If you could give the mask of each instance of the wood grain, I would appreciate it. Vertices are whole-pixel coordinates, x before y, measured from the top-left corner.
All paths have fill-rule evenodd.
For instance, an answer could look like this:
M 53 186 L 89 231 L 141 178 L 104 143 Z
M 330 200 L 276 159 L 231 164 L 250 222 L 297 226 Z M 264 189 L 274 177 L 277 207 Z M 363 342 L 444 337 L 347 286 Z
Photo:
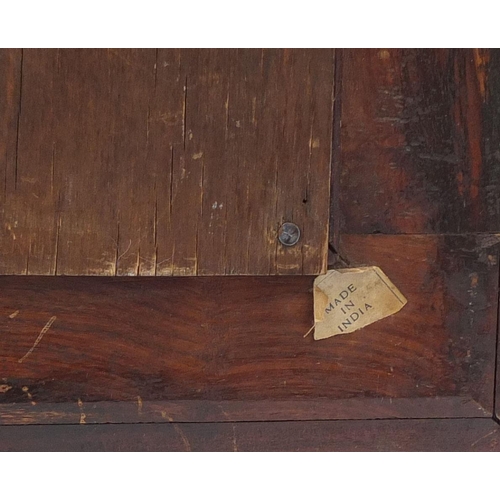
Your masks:
M 500 167 L 498 161 L 500 150 L 499 104 L 500 94 L 500 52 L 496 50 L 470 49 L 353 49 L 342 51 L 342 89 L 337 101 L 340 138 L 336 146 L 335 181 L 337 193 L 336 231 L 351 233 L 452 233 L 500 231 Z
M 498 354 L 498 312 L 500 201 L 499 138 L 500 52 L 496 50 L 389 49 L 336 51 L 334 70 L 333 51 L 285 50 L 14 50 L 0 51 L 0 117 L 6 125 L 0 138 L 0 274 L 105 274 L 112 277 L 0 277 L 0 450 L 363 451 L 500 451 L 499 427 L 491 417 L 499 412 L 499 377 L 495 396 L 495 358 Z M 316 342 L 304 335 L 312 323 L 312 277 L 170 277 L 180 275 L 316 274 L 325 268 L 329 188 L 332 192 L 330 236 L 334 266 L 380 265 L 409 301 L 401 312 L 352 334 Z M 283 219 L 296 221 L 304 232 L 300 245 L 286 250 L 276 244 L 276 231 Z M 333 172 L 331 188 L 328 181 L 333 127 Z M 332 125 L 332 89 L 335 93 Z
M 477 419 L 432 419 L 397 421 L 286 422 L 203 424 L 181 424 L 91 425 L 24 426 L 0 427 L 0 451 L 202 451 L 227 451 L 240 452 L 263 451 L 436 451 L 500 451 L 500 427 L 490 419 Z
M 5 124 L 0 152 L 0 175 L 3 185 L 0 203 L 0 274 L 140 276 L 318 274 L 325 270 L 327 257 L 334 50 L 110 49 L 28 49 L 2 51 L 0 57 L 0 117 Z M 277 242 L 278 229 L 284 221 L 293 221 L 302 229 L 302 237 L 298 245 L 287 249 Z
M 401 312 L 352 334 L 319 341 L 304 336 L 312 324 L 312 277 L 254 278 L 247 277 L 136 279 L 3 277 L 0 281 L 0 370 L 4 389 L 0 396 L 0 417 L 2 423 L 79 422 L 83 408 L 87 422 L 164 421 L 163 413 L 178 421 L 356 418 L 429 416 L 445 417 L 493 415 L 493 403 L 498 281 L 498 239 L 469 236 L 427 236 L 343 235 L 341 251 L 352 264 L 380 265 L 409 301 Z M 51 327 L 28 356 L 46 323 L 55 316 Z
M 0 217 L 3 221 L 6 216 L 5 212 L 7 197 L 7 193 L 15 189 L 17 184 L 18 138 L 19 119 L 21 98 L 21 78 L 22 50 L 0 50 L 0 87 L 1 91 L 0 104 L 0 119 L 3 125 L 1 129 L 0 144 L 0 181 L 2 185 L 0 192 Z M 15 269 L 20 269 L 25 265 L 26 257 L 15 252 L 16 238 L 12 236 L 13 225 L 6 220 L 5 224 L 0 224 L 1 243 L 0 264 L 7 274 Z M 4 255 L 10 254 L 9 263 L 5 262 Z

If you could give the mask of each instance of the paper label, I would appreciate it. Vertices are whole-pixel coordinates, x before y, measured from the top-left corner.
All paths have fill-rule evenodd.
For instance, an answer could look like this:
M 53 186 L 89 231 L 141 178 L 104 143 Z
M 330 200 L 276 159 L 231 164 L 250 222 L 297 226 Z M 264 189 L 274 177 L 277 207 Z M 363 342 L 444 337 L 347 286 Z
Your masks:
M 314 312 L 315 320 L 314 339 L 318 340 L 337 335 L 350 333 L 398 312 L 407 302 L 406 298 L 398 290 L 379 267 L 372 267 L 331 270 L 324 275 L 318 276 L 314 282 Z

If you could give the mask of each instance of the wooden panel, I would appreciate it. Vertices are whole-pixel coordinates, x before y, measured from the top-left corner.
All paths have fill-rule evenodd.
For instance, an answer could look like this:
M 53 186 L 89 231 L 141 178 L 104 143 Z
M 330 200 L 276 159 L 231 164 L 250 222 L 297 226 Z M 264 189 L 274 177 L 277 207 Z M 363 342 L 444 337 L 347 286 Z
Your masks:
M 409 301 L 400 313 L 352 334 L 319 341 L 303 337 L 312 324 L 312 277 L 139 279 L 3 277 L 0 281 L 0 371 L 2 379 L 0 417 L 2 423 L 79 422 L 83 412 L 86 423 L 181 420 L 188 421 L 436 416 L 492 416 L 498 287 L 498 238 L 479 236 L 342 236 L 341 253 L 353 264 L 379 264 Z M 51 318 L 55 318 L 38 343 L 39 335 Z
M 342 50 L 342 88 L 337 103 L 341 135 L 336 154 L 336 180 L 338 196 L 337 210 L 334 214 L 337 220 L 336 228 L 341 232 L 358 233 L 450 233 L 500 231 L 500 166 L 498 159 L 500 152 L 500 54 L 499 50 L 397 49 Z
M 28 50 L 18 51 L 4 50 L 0 56 L 0 117 L 5 124 L 0 158 L 3 188 L 0 203 L 0 274 L 141 276 L 250 274 L 318 274 L 325 270 L 327 257 L 333 78 L 333 50 L 80 50 Z M 298 245 L 286 249 L 277 242 L 277 230 L 283 221 L 294 221 L 303 231 Z
M 399 314 L 393 317 L 403 329 L 414 332 L 416 341 L 424 351 L 433 344 L 432 349 L 446 357 L 459 385 L 466 380 L 472 398 L 489 410 L 492 406 L 495 361 L 491 342 L 497 327 L 498 307 L 498 286 L 499 272 L 498 263 L 500 238 L 494 235 L 442 236 L 431 238 L 427 236 L 343 235 L 341 239 L 341 252 L 351 265 L 378 265 L 389 270 L 389 275 L 399 279 L 399 273 L 406 274 L 404 280 L 410 282 L 414 294 L 410 295 L 401 288 L 409 302 Z M 414 344 L 408 347 L 415 358 L 430 359 Z M 435 310 L 441 311 L 441 327 L 431 319 Z M 437 364 L 431 364 L 427 369 L 433 371 L 437 369 Z M 385 332 L 388 326 L 380 322 L 380 329 Z M 426 271 L 418 269 L 425 262 Z M 441 380 L 436 388 L 444 388 Z M 434 239 L 434 245 L 428 245 Z
M 159 50 L 99 51 L 8 50 L 0 52 L 0 117 L 5 124 L 0 143 L 0 274 L 101 274 L 144 278 L 0 277 L 0 450 L 38 450 L 429 451 L 500 451 L 499 427 L 491 418 L 500 405 L 494 395 L 497 346 L 500 208 L 499 130 L 500 52 L 485 50 L 344 50 L 333 66 L 333 51 L 265 50 Z M 332 223 L 336 266 L 380 265 L 409 300 L 400 313 L 352 334 L 317 342 L 304 335 L 312 323 L 312 277 L 151 278 L 146 276 L 234 274 L 315 274 L 325 269 L 333 88 L 335 87 Z M 286 249 L 276 243 L 276 230 L 284 219 L 299 223 L 304 235 L 299 246 Z
M 500 451 L 500 427 L 490 419 L 425 419 L 404 421 L 366 421 L 250 423 L 198 424 L 106 425 L 88 426 L 84 425 L 30 426 L 0 427 L 0 451 L 204 451 L 392 451 Z
M 22 51 L 14 49 L 10 50 L 0 50 L 0 118 L 2 125 L 0 134 L 0 181 L 2 185 L 0 191 L 0 232 L 0 266 L 4 272 L 8 273 L 15 269 L 22 269 L 27 258 L 14 251 L 17 245 L 15 233 L 15 226 L 8 222 L 5 215 L 7 194 L 16 188 L 17 180 L 16 169 L 18 149 L 18 130 L 20 106 Z M 4 254 L 10 254 L 9 263 L 5 262 Z

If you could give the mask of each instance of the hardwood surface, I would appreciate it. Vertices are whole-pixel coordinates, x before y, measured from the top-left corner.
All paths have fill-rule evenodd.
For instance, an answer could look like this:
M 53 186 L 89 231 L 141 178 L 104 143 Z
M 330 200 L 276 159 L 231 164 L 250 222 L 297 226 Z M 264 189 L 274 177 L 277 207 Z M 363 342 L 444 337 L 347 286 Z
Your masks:
M 0 451 L 24 451 L 36 449 L 42 451 L 232 451 L 240 452 L 259 451 L 480 451 L 500 451 L 500 427 L 490 419 L 461 419 L 383 420 L 320 422 L 315 421 L 289 422 L 181 424 L 91 425 L 68 425 L 0 427 Z
M 101 255 L 121 275 L 138 273 L 145 277 L 0 277 L 0 449 L 131 450 L 236 450 L 499 451 L 498 303 L 500 230 L 499 105 L 500 52 L 493 50 L 344 50 L 328 51 L 314 52 L 315 64 L 305 65 L 308 52 L 258 51 L 220 52 L 129 52 L 125 61 L 112 51 L 105 61 L 94 51 L 94 64 L 78 65 L 82 53 L 61 51 L 55 62 L 43 51 L 38 59 L 11 50 L 0 53 L 0 74 L 6 91 L 0 101 L 0 117 L 4 123 L 0 160 L 4 158 L 7 205 L 28 214 L 36 210 L 36 227 L 14 235 L 7 229 L 9 257 L 0 264 L 26 266 L 26 234 L 38 234 L 42 241 L 54 227 L 46 214 L 71 214 L 30 199 L 22 206 L 12 203 L 16 166 L 27 171 L 40 160 L 51 166 L 53 135 L 56 131 L 67 143 L 66 155 L 56 166 L 68 165 L 80 155 L 94 165 L 95 182 L 78 171 L 87 192 L 97 192 L 67 227 L 80 227 L 77 255 Z M 209 232 L 199 233 L 198 248 L 209 248 L 211 253 L 197 256 L 196 274 L 314 274 L 313 262 L 325 264 L 320 250 L 307 254 L 305 235 L 297 269 L 298 247 L 283 251 L 270 238 L 249 246 L 263 221 L 252 215 L 261 202 L 277 228 L 282 212 L 285 218 L 308 217 L 317 242 L 329 235 L 324 213 L 331 191 L 330 262 L 335 267 L 379 265 L 409 301 L 399 313 L 351 334 L 318 341 L 304 336 L 313 324 L 312 276 L 150 277 L 146 275 L 180 274 L 183 258 L 192 258 L 193 240 L 183 239 L 176 248 L 167 272 L 160 264 L 171 250 L 157 253 L 154 269 L 138 262 L 139 248 L 127 244 L 139 231 L 151 236 L 151 226 L 138 207 L 149 197 L 137 151 L 144 146 L 144 111 L 149 112 L 148 161 L 182 177 L 182 165 L 193 175 L 169 184 L 156 177 L 157 193 L 179 189 L 174 222 L 157 233 L 156 246 L 145 236 L 144 255 L 165 247 L 175 228 L 187 236 L 198 227 L 185 222 L 190 206 L 183 201 L 197 188 L 198 161 L 207 160 L 198 224 L 208 222 Z M 107 255 L 83 230 L 85 224 L 107 224 L 105 217 L 91 222 L 92 204 L 109 211 L 111 220 L 128 219 Z M 31 244 L 28 274 L 47 261 L 51 274 L 59 274 L 77 258 L 57 256 L 58 266 Z M 183 126 L 158 118 L 159 109 L 179 110 L 189 130 L 198 130 L 184 150 Z M 302 170 L 303 158 L 310 158 L 315 174 L 329 162 L 332 129 L 332 186 Z M 210 218 L 204 203 L 222 191 L 228 224 Z M 278 167 L 280 197 L 269 198 L 263 163 Z M 260 93 L 271 106 L 262 107 L 252 135 L 242 124 L 253 123 L 252 97 Z M 92 116 L 77 103 L 95 103 L 103 108 L 102 129 L 92 130 Z M 103 184 L 111 165 L 120 165 L 121 179 L 110 187 L 119 195 L 112 200 Z M 212 133 L 225 119 L 225 89 L 230 88 L 227 137 Z M 73 123 L 77 118 L 99 149 L 86 148 Z M 247 215 L 248 233 L 232 232 L 242 213 Z M 191 158 L 206 139 L 211 145 L 198 160 Z M 169 54 L 177 73 L 159 65 Z M 143 199 L 129 196 L 140 179 Z M 106 95 L 98 77 L 108 68 Z M 154 82 L 142 55 L 157 68 Z M 321 183 L 305 194 L 302 187 L 314 179 Z M 249 199 L 232 195 L 251 185 Z M 61 71 L 70 86 L 63 92 L 57 71 Z M 226 255 L 210 250 L 225 240 Z M 41 196 L 38 183 L 22 191 Z M 180 106 L 187 76 L 187 107 Z M 136 84 L 154 91 L 136 96 Z M 25 73 L 29 57 L 38 74 Z M 54 179 L 63 183 L 60 167 L 54 169 Z M 235 182 L 227 182 L 226 172 L 237 173 Z M 308 119 L 319 128 L 311 136 Z M 18 117 L 21 134 L 12 133 Z M 34 126 L 50 119 L 51 127 Z M 311 137 L 322 137 L 317 149 Z M 25 101 L 26 88 L 36 89 Z M 18 114 L 22 86 L 22 114 Z
M 431 416 L 447 417 L 492 415 L 498 295 L 498 243 L 478 237 L 349 235 L 342 237 L 342 251 L 354 265 L 379 264 L 408 299 L 408 304 L 397 314 L 354 333 L 321 341 L 303 337 L 312 324 L 312 277 L 259 278 L 239 277 L 197 278 L 32 278 L 1 277 L 2 294 L 0 298 L 0 364 L 5 390 L 0 395 L 0 418 L 3 423 L 78 422 L 83 410 L 87 422 L 162 421 L 169 417 L 180 421 L 355 418 Z M 32 351 L 42 329 L 52 317 L 56 319 Z
M 352 49 L 341 51 L 342 67 L 342 90 L 337 103 L 340 127 L 336 154 L 337 208 L 333 214 L 342 233 L 437 233 L 500 232 L 500 100 L 500 52 L 496 50 L 474 49 Z
M 133 276 L 318 274 L 326 270 L 327 252 L 333 83 L 333 50 L 181 50 L 28 49 L 0 51 L 0 118 L 4 124 L 0 160 L 1 197 L 0 202 L 0 274 Z M 277 241 L 278 229 L 285 220 L 296 223 L 303 233 L 298 244 L 288 249 Z

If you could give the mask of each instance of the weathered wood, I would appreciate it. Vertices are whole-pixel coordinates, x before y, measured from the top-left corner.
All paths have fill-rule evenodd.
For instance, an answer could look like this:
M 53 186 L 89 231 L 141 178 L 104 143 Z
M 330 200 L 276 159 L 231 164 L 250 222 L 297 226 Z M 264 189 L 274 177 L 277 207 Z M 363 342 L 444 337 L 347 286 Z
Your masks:
M 17 184 L 17 176 L 18 134 L 20 106 L 22 50 L 0 50 L 0 118 L 2 125 L 0 134 L 0 181 L 2 185 L 0 192 L 0 218 L 2 222 L 0 226 L 0 265 L 5 274 L 13 273 L 15 269 L 22 269 L 26 262 L 26 257 L 15 251 L 17 245 L 15 233 L 16 225 L 5 221 L 5 205 L 7 198 L 7 193 L 15 189 Z M 4 254 L 10 254 L 9 262 L 5 261 Z
M 413 331 L 412 340 L 407 346 L 415 363 L 430 362 L 426 369 L 434 372 L 439 369 L 427 351 L 429 347 L 448 359 L 449 366 L 454 371 L 455 383 L 467 381 L 468 390 L 473 399 L 490 411 L 493 401 L 495 361 L 491 342 L 497 327 L 498 308 L 499 250 L 500 237 L 496 235 L 431 236 L 343 235 L 340 241 L 341 254 L 352 266 L 367 265 L 379 265 L 384 269 L 388 269 L 391 278 L 411 283 L 407 292 L 400 288 L 408 299 L 408 304 L 397 315 L 377 324 L 386 336 L 392 328 L 391 321 L 397 322 L 399 333 Z M 444 389 L 444 379 L 435 386 L 436 390 Z M 440 320 L 434 322 L 435 311 L 439 311 Z
M 312 324 L 312 277 L 256 278 L 244 277 L 143 279 L 6 277 L 0 279 L 0 371 L 4 390 L 0 395 L 2 423 L 79 422 L 82 403 L 88 422 L 162 421 L 162 412 L 178 420 L 191 421 L 272 419 L 404 417 L 419 416 L 491 416 L 493 411 L 494 369 L 498 282 L 498 239 L 486 237 L 343 235 L 340 247 L 344 257 L 353 264 L 380 265 L 409 301 L 399 313 L 352 334 L 321 341 L 303 337 Z M 56 317 L 37 345 L 32 349 L 45 324 Z
M 343 50 L 333 66 L 333 51 L 179 50 L 0 51 L 0 117 L 5 124 L 0 139 L 0 273 L 141 275 L 270 274 L 314 274 L 324 269 L 333 86 L 335 90 L 331 241 L 337 253 L 336 266 L 379 265 L 409 300 L 401 312 L 355 333 L 317 342 L 303 336 L 312 324 L 312 277 L 240 278 L 0 278 L 0 450 L 310 450 L 431 451 L 500 450 L 498 428 L 493 419 L 497 340 L 500 209 L 499 128 L 500 52 L 485 50 Z M 276 244 L 276 230 L 283 219 L 296 221 L 304 232 L 300 246 L 285 249 Z
M 500 451 L 500 427 L 490 419 L 422 419 L 424 420 L 388 421 L 286 422 L 203 424 L 178 424 L 174 423 L 123 425 L 84 425 L 30 426 L 0 427 L 0 451 L 230 451 L 239 452 L 262 451 L 453 451 Z
M 327 256 L 333 77 L 334 67 L 333 50 L 155 50 L 54 50 L 29 50 L 18 51 L 4 50 L 0 57 L 0 87 L 6 90 L 0 98 L 0 117 L 5 124 L 0 158 L 3 188 L 0 203 L 0 274 L 141 276 L 186 275 L 221 275 L 318 274 L 326 269 Z M 277 232 L 282 222 L 293 221 L 302 229 L 302 238 L 295 247 L 285 248 L 277 242 Z
M 120 424 L 180 422 L 187 423 L 199 422 L 294 421 L 368 419 L 447 418 L 451 417 L 484 418 L 491 418 L 491 410 L 487 410 L 467 395 L 405 398 L 355 396 L 349 399 L 330 399 L 323 397 L 296 397 L 292 399 L 278 399 L 266 400 L 244 399 L 240 394 L 240 399 L 208 400 L 204 399 L 144 400 L 140 397 L 131 398 L 127 401 L 91 401 L 78 399 L 74 401 L 49 403 L 39 401 L 39 393 L 32 394 L 33 388 L 24 385 L 24 403 L 0 404 L 0 424 L 5 426 L 47 424 Z M 2 384 L 3 390 L 10 390 L 8 384 Z
M 450 233 L 500 231 L 500 166 L 498 159 L 500 152 L 500 52 L 496 50 L 462 49 L 353 49 L 342 51 L 342 88 L 338 102 L 341 127 L 340 142 L 336 147 L 335 181 L 339 195 L 336 231 L 352 233 Z

